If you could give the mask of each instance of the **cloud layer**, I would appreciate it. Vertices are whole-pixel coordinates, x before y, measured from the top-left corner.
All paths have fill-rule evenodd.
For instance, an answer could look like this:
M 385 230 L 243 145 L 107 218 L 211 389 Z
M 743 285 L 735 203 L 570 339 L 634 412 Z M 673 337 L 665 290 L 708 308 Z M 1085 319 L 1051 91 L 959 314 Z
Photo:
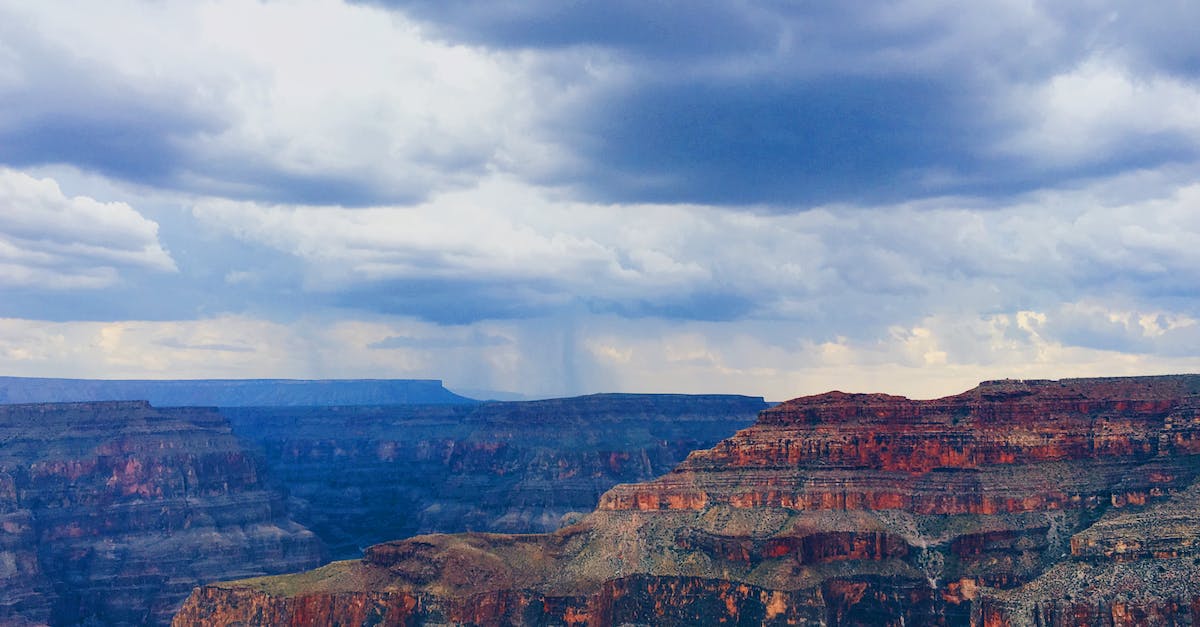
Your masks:
M 17 2 L 0 7 L 7 54 L 0 56 L 0 158 L 18 165 L 67 163 L 131 181 L 238 197 L 296 199 L 353 205 L 370 200 L 407 201 L 474 177 L 499 160 L 544 158 L 550 150 L 534 141 L 529 117 L 543 102 L 521 57 L 425 40 L 401 17 L 324 0 L 295 3 L 253 3 L 234 0 L 206 3 L 171 2 L 155 4 L 122 0 L 95 14 Z
M 229 0 L 204 3 L 119 1 L 99 12 L 17 2 L 0 4 L 5 45 L 0 60 L 0 158 L 12 165 L 70 164 L 130 181 L 235 198 L 335 205 L 410 204 L 432 193 L 471 185 L 497 172 L 569 189 L 582 198 L 600 201 L 770 205 L 784 211 L 826 202 L 879 203 L 938 195 L 1024 192 L 1068 180 L 1197 161 L 1200 135 L 1192 112 L 1199 101 L 1200 51 L 1177 25 L 1197 16 L 1176 2 L 1148 8 L 1120 3 L 1015 3 L 999 0 L 966 7 L 929 0 L 858 3 L 837 8 L 773 3 L 617 3 L 403 2 L 348 5 L 332 0 L 264 4 Z
M 1119 374 L 1200 369 L 1200 169 L 1200 45 L 1190 31 L 1200 10 L 1182 3 L 1042 2 L 910 0 L 829 5 L 772 2 L 338 1 L 113 1 L 102 8 L 0 0 L 0 364 L 7 374 L 94 376 L 423 376 L 469 387 L 546 394 L 625 389 L 764 393 L 776 399 L 835 386 L 934 395 L 990 377 Z
M 303 288 L 318 293 L 354 295 L 359 308 L 450 322 L 581 310 L 634 316 L 657 315 L 687 319 L 801 319 L 812 323 L 814 333 L 870 334 L 889 324 L 951 311 L 1009 311 L 1089 298 L 1172 306 L 1199 281 L 1200 183 L 1141 172 L 1074 189 L 1036 192 L 979 208 L 971 199 L 945 198 L 896 205 L 819 207 L 796 213 L 749 213 L 716 206 L 678 205 L 599 205 L 555 200 L 533 187 L 493 180 L 473 190 L 444 194 L 418 206 L 347 211 L 331 207 L 300 207 L 219 201 L 197 204 L 193 213 L 202 224 L 294 257 L 303 269 Z M 444 302 L 427 284 L 460 296 L 460 301 Z M 505 311 L 515 301 L 528 308 Z

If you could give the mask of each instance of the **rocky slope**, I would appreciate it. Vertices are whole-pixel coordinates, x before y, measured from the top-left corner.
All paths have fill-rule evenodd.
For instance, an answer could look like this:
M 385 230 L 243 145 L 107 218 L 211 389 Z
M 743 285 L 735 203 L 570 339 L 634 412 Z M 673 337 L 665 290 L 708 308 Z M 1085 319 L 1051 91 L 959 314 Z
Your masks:
M 373 546 L 360 561 L 338 562 L 308 573 L 209 585 L 194 592 L 173 624 L 403 624 L 442 623 L 488 625 L 730 624 L 895 625 L 1134 625 L 1195 623 L 1200 617 L 1197 477 L 1200 473 L 1200 375 L 1117 379 L 990 382 L 956 396 L 926 402 L 885 395 L 831 393 L 792 401 L 763 412 L 755 425 L 705 451 L 696 452 L 669 474 L 655 481 L 617 486 L 604 495 L 594 513 L 552 534 L 518 536 L 493 534 L 429 535 Z
M 740 396 L 607 394 L 529 402 L 498 402 L 467 406 L 417 406 L 224 409 L 238 435 L 261 446 L 270 473 L 290 491 L 293 516 L 323 538 L 336 558 L 360 557 L 365 546 L 418 533 L 465 531 L 542 532 L 557 529 L 567 513 L 592 511 L 602 493 L 617 483 L 646 480 L 669 471 L 692 450 L 709 446 L 753 422 L 756 413 L 767 406 L 762 399 Z
M 101 402 L 0 406 L 0 624 L 165 624 L 194 585 L 215 579 L 292 571 L 321 564 L 320 544 L 312 533 L 287 518 L 281 493 L 266 487 L 261 478 L 261 463 L 232 435 L 229 423 L 212 409 L 157 409 L 144 402 Z
M 85 402 L 115 400 L 147 400 L 157 407 L 194 406 L 239 407 L 246 406 L 380 405 L 389 404 L 449 404 L 472 403 L 476 401 L 451 393 L 437 380 L 297 380 L 275 379 L 215 380 L 101 380 L 0 377 L 0 403 Z

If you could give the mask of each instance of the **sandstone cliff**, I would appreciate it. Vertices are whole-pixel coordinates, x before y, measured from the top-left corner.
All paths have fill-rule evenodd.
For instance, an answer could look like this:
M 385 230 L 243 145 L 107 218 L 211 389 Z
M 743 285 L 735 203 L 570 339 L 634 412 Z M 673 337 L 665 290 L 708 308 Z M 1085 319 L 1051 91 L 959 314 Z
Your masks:
M 590 516 L 551 534 L 520 536 L 489 534 L 429 535 L 373 546 L 360 561 L 339 562 L 308 573 L 211 585 L 193 592 L 174 624 L 344 624 L 603 625 L 614 624 L 1013 625 L 1093 625 L 1189 624 L 1200 621 L 1197 477 L 1200 473 L 1200 376 L 990 382 L 957 396 L 920 402 L 894 396 L 833 393 L 798 399 L 763 412 L 755 425 L 705 451 L 697 452 L 660 480 L 613 487 Z
M 0 406 L 0 624 L 165 624 L 194 585 L 215 579 L 292 571 L 321 564 L 319 543 L 312 533 L 287 518 L 280 492 L 266 488 L 261 479 L 261 465 L 232 434 L 228 421 L 211 409 L 157 409 L 144 402 L 85 403 Z
M 754 421 L 756 413 L 767 406 L 761 398 L 726 395 L 604 394 L 581 397 L 524 402 L 497 402 L 466 406 L 324 407 L 307 408 L 229 408 L 221 411 L 231 419 L 236 434 L 257 444 L 264 453 L 269 473 L 289 489 L 293 516 L 324 539 L 335 558 L 357 558 L 371 544 L 420 533 L 465 531 L 542 532 L 557 529 L 567 513 L 592 511 L 602 493 L 617 483 L 642 481 L 668 472 L 692 450 L 708 447 Z

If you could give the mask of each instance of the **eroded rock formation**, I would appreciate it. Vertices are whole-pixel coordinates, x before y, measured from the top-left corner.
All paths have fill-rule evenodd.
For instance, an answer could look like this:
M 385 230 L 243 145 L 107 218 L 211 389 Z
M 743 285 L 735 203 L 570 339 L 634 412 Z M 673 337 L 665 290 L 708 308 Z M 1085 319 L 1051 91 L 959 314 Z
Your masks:
M 261 479 L 261 465 L 232 434 L 228 421 L 211 409 L 157 409 L 144 402 L 99 402 L 0 406 L 0 624 L 160 624 L 168 622 L 190 590 L 199 583 L 222 578 L 293 571 L 321 564 L 317 537 L 287 517 L 280 492 L 266 488 Z
M 1200 619 L 1198 477 L 1200 473 L 1200 375 L 1114 379 L 990 382 L 956 396 L 924 402 L 883 395 L 831 393 L 794 400 L 763 412 L 755 425 L 705 451 L 697 452 L 660 480 L 617 486 L 604 495 L 596 512 L 554 533 L 528 536 L 489 534 L 429 535 L 373 546 L 360 561 L 339 562 L 307 573 L 210 585 L 196 591 L 175 620 L 176 626 L 248 623 L 307 624 L 313 620 L 336 620 L 344 624 L 603 625 L 625 623 L 657 624 L 969 625 L 1186 624 Z
M 580 397 L 526 402 L 497 402 L 468 406 L 321 407 L 309 408 L 228 408 L 221 411 L 231 419 L 236 434 L 257 444 L 264 452 L 269 473 L 290 491 L 293 516 L 323 538 L 335 558 L 357 558 L 371 544 L 427 532 L 488 531 L 523 533 L 557 530 L 567 513 L 592 511 L 603 492 L 617 483 L 642 481 L 666 473 L 695 449 L 708 447 L 754 421 L 756 413 L 767 406 L 761 398 L 727 395 L 603 394 Z

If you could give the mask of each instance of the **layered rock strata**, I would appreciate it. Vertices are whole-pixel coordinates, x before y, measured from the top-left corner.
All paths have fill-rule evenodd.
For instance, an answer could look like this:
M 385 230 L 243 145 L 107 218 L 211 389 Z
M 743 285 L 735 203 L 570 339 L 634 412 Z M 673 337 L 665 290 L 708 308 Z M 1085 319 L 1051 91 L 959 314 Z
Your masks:
M 0 589 L 0 624 L 166 624 L 194 585 L 216 579 L 293 571 L 321 564 L 318 538 L 287 517 L 281 493 L 263 485 L 261 463 L 232 434 L 228 421 L 211 409 L 157 409 L 144 402 L 99 402 L 0 406 Z
M 1045 571 L 1028 584 L 1013 589 L 989 591 L 982 599 L 976 622 L 991 627 L 1011 627 L 1021 625 L 1111 625 L 1116 627 L 1142 625 L 1200 625 L 1200 483 L 1194 483 L 1190 488 L 1144 507 L 1111 508 L 1096 523 L 1071 537 L 1069 557 Z
M 597 625 L 619 624 L 888 625 L 1093 625 L 1186 624 L 1198 620 L 1196 481 L 1200 471 L 1200 376 L 1114 379 L 989 382 L 960 395 L 925 402 L 884 395 L 833 393 L 798 399 L 763 412 L 755 425 L 705 451 L 697 452 L 660 480 L 613 487 L 590 516 L 551 534 L 520 536 L 489 534 L 429 535 L 373 546 L 361 561 L 339 562 L 309 573 L 212 585 L 195 591 L 174 624 L 299 624 L 328 619 L 344 624 Z
M 581 397 L 524 402 L 495 402 L 469 406 L 417 406 L 224 409 L 237 434 L 261 447 L 270 473 L 290 491 L 293 516 L 323 538 L 336 559 L 359 557 L 366 546 L 419 533 L 473 530 L 520 533 L 554 531 L 571 512 L 591 512 L 604 492 L 617 483 L 642 481 L 666 473 L 694 449 L 708 447 L 753 422 L 756 413 L 767 406 L 761 398 L 728 395 L 602 394 Z

